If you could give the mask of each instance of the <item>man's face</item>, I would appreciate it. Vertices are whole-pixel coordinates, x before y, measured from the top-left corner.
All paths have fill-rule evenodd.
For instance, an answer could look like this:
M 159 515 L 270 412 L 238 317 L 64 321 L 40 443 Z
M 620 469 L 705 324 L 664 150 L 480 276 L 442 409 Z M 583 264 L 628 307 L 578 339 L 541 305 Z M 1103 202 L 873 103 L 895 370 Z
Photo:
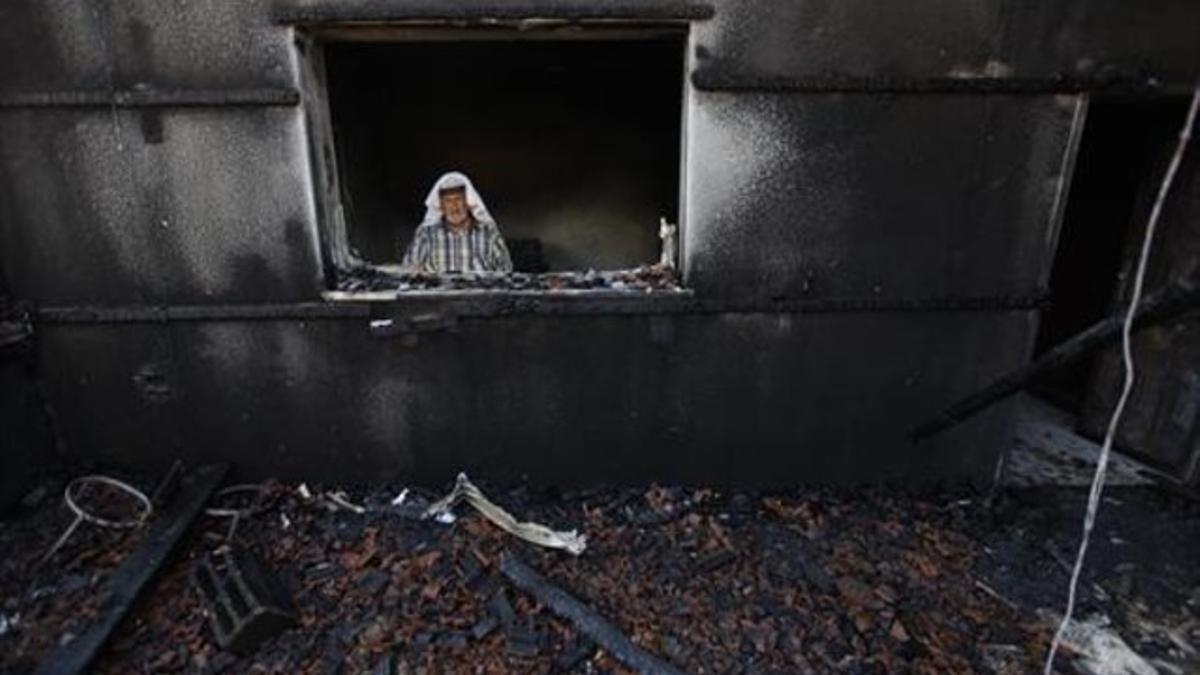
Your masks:
M 468 222 L 470 215 L 466 199 L 465 189 L 456 189 L 443 192 L 439 195 L 441 209 L 447 223 L 456 227 L 464 225 Z

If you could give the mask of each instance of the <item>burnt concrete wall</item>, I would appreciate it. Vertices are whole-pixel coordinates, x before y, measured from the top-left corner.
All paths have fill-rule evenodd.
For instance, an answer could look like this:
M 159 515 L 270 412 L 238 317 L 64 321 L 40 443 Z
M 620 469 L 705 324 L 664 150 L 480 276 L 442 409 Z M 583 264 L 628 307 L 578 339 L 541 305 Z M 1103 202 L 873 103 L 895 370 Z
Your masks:
M 55 462 L 52 439 L 39 395 L 26 359 L 15 357 L 0 350 L 0 422 L 0 484 L 0 513 L 2 513 L 32 487 L 34 475 Z
M 882 6 L 870 0 L 808 0 L 782 4 L 767 0 L 720 0 L 713 20 L 698 25 L 696 44 L 697 68 L 704 76 L 728 80 L 858 78 L 895 84 L 927 78 L 1019 80 L 1093 78 L 1190 88 L 1200 64 L 1193 28 L 1200 19 L 1200 9 L 1193 3 L 1170 0 L 1151 0 L 1140 3 L 1106 0 L 1028 2 L 997 0 L 927 0 L 902 6 Z
M 936 2 L 890 7 L 868 2 L 535 2 L 503 3 L 180 0 L 7 1 L 0 6 L 0 258 L 15 296 L 40 305 L 40 367 L 68 451 L 130 462 L 166 462 L 175 456 L 233 458 L 248 472 L 312 478 L 379 477 L 386 471 L 442 479 L 460 467 L 564 481 L 680 479 L 775 483 L 913 476 L 984 476 L 1005 441 L 1003 409 L 928 446 L 908 446 L 901 431 L 941 405 L 1027 357 L 1037 316 L 1004 299 L 1039 293 L 1045 284 L 1081 93 L 1092 87 L 1186 87 L 1200 70 L 1190 28 L 1200 23 L 1196 3 Z M 104 321 L 59 323 L 54 307 L 258 304 L 274 307 L 317 301 L 323 287 L 322 242 L 304 109 L 290 21 L 435 19 L 450 16 L 470 22 L 471 17 L 686 19 L 690 22 L 682 206 L 684 271 L 706 313 L 669 316 L 528 316 L 464 320 L 457 333 L 422 336 L 416 347 L 370 337 L 363 318 L 215 318 L 158 324 Z M 930 298 L 991 298 L 970 311 L 912 311 Z M 796 303 L 840 302 L 838 312 L 798 310 Z
M 43 336 L 46 352 L 68 356 L 47 386 L 55 399 L 101 400 L 105 405 L 79 408 L 61 420 L 62 432 L 107 459 L 166 465 L 175 455 L 231 460 L 250 473 L 302 478 L 339 476 L 361 480 L 393 476 L 440 482 L 458 467 L 498 480 L 529 479 L 569 484 L 603 481 L 675 480 L 761 484 L 876 478 L 978 477 L 991 471 L 976 440 L 996 436 L 998 415 L 932 443 L 911 447 L 903 435 L 947 390 L 960 391 L 979 385 L 998 368 L 1017 364 L 1021 354 L 1010 345 L 1027 341 L 1033 318 L 1030 312 L 951 315 L 929 314 L 884 324 L 871 315 L 762 315 L 483 319 L 462 321 L 456 332 L 422 335 L 415 346 L 371 337 L 364 320 L 241 322 L 112 327 L 56 326 Z
M 142 112 L 98 109 L 2 111 L 0 144 L 5 156 L 0 172 L 4 192 L 0 205 L 0 233 L 5 243 L 4 258 L 15 297 L 57 305 L 293 301 L 312 299 L 320 289 L 320 269 L 301 123 L 293 109 L 173 109 Z M 155 135 L 147 135 L 143 115 L 155 115 Z
M 321 285 L 303 124 L 294 106 L 125 107 L 60 105 L 0 108 L 0 241 L 14 296 L 46 304 L 110 304 L 311 300 Z M 20 0 L 0 7 L 0 90 L 10 97 L 31 92 L 122 91 L 241 91 L 294 86 L 295 66 L 289 31 L 271 24 L 265 4 L 209 0 L 168 3 L 95 0 L 54 2 Z
M 1070 96 L 906 95 L 699 92 L 694 94 L 689 129 L 689 167 L 722 166 L 723 172 L 696 170 L 689 172 L 684 240 L 688 281 L 706 295 L 782 297 L 904 297 L 1036 293 L 1049 262 L 1053 223 L 1077 101 Z

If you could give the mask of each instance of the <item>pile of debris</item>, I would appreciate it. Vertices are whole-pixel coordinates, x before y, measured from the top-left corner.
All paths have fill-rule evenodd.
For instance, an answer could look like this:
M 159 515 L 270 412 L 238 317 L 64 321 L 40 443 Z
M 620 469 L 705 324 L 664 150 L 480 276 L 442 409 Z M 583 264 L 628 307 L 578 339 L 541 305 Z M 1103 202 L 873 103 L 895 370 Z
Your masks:
M 6 555 L 0 557 L 0 673 L 29 673 L 55 646 L 72 640 L 84 632 L 100 613 L 100 585 L 137 545 L 141 532 L 131 529 L 117 530 L 79 526 L 53 556 L 47 557 L 74 521 L 73 514 L 61 506 L 60 496 L 66 483 L 61 480 L 48 480 L 27 493 L 4 522 L 0 535 Z M 121 495 L 111 490 L 99 490 L 89 497 L 89 506 L 102 514 L 118 514 L 128 506 Z
M 466 496 L 474 507 L 436 508 L 439 494 L 418 489 L 344 492 L 277 483 L 218 491 L 197 529 L 111 637 L 95 669 L 103 673 L 189 673 L 648 672 L 1026 673 L 1040 670 L 1067 577 L 1059 559 L 1074 536 L 1081 490 L 1055 490 L 1052 502 L 1003 500 L 990 506 L 969 490 L 914 494 L 892 489 L 809 489 L 762 493 L 655 487 L 649 490 L 599 489 L 567 493 L 487 489 L 500 510 Z M 44 497 L 0 533 L 0 543 L 14 553 L 3 561 L 4 616 L 13 620 L 0 641 L 0 672 L 27 668 L 79 633 L 89 614 L 87 594 L 138 538 L 99 530 L 80 532 L 50 568 L 33 566 L 66 516 Z M 1152 598 L 1156 613 L 1171 617 L 1170 637 L 1134 643 L 1150 663 L 1187 664 L 1200 637 L 1200 592 L 1200 571 L 1186 565 L 1200 533 L 1196 505 L 1154 498 L 1136 513 L 1151 509 L 1175 529 L 1155 535 L 1179 538 L 1172 549 L 1138 541 L 1140 517 L 1102 523 L 1109 535 L 1165 554 L 1178 568 L 1141 568 L 1136 582 L 1087 579 L 1084 614 L 1119 596 L 1132 609 Z M 1081 637 L 1062 654 L 1063 673 L 1095 656 Z M 1150 488 L 1120 498 L 1136 504 Z M 1112 555 L 1097 548 L 1100 569 Z
M 400 272 L 380 267 L 365 266 L 340 273 L 336 290 L 344 292 L 388 292 L 481 290 L 528 291 L 594 290 L 603 289 L 626 291 L 664 291 L 679 290 L 678 279 L 673 268 L 657 264 L 642 266 L 634 269 L 610 271 L 554 272 L 538 274 L 522 273 L 447 273 L 439 274 Z

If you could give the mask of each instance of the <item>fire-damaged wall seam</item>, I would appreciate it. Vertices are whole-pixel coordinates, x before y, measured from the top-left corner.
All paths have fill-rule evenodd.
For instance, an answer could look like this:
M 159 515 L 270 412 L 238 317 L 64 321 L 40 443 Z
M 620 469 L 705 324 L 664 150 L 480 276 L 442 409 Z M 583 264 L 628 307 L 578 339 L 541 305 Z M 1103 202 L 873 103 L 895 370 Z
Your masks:
M 156 107 L 222 107 L 271 106 L 286 107 L 299 105 L 300 95 L 296 89 L 277 87 L 250 89 L 140 89 L 115 91 L 109 90 L 79 90 L 0 92 L 0 108 L 133 108 Z
M 1048 297 L 1044 294 L 965 297 L 885 298 L 745 299 L 702 299 L 688 293 L 673 293 L 665 296 L 647 297 L 616 291 L 590 298 L 566 297 L 537 292 L 455 297 L 451 294 L 435 297 L 410 296 L 394 302 L 355 302 L 242 305 L 180 305 L 153 307 L 40 307 L 35 314 L 37 323 L 80 324 L 150 323 L 221 321 L 268 321 L 292 319 L 361 319 L 414 309 L 441 309 L 461 317 L 482 318 L 521 315 L 575 316 L 697 314 L 783 314 L 1000 312 L 1034 309 L 1044 306 Z
M 1165 88 L 1164 83 L 1151 76 L 1083 77 L 1063 74 L 1044 77 L 902 77 L 880 76 L 862 77 L 846 75 L 810 76 L 795 77 L 762 75 L 714 65 L 698 69 L 691 75 L 691 82 L 698 90 L 709 91 L 845 93 L 883 94 L 951 93 L 974 94 L 1019 94 L 1038 95 L 1060 93 L 1094 93 L 1144 95 L 1161 95 Z

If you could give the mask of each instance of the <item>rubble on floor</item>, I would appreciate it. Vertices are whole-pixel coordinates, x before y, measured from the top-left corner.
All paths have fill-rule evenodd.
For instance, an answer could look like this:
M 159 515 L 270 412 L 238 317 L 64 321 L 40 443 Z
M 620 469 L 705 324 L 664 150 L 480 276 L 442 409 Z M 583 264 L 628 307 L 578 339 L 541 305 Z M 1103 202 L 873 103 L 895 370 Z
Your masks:
M 67 480 L 48 480 L 32 489 L 0 525 L 0 543 L 6 552 L 0 559 L 0 616 L 8 617 L 8 629 L 0 632 L 0 673 L 29 673 L 55 647 L 69 642 L 84 632 L 100 614 L 103 582 L 137 546 L 142 531 L 103 529 L 85 524 L 79 527 L 49 560 L 42 560 L 74 520 L 75 515 L 62 506 L 61 496 Z M 115 490 L 101 490 L 90 496 L 89 506 L 101 514 L 119 518 L 128 514 L 128 497 Z
M 1099 442 L 1078 435 L 1074 430 L 1078 425 L 1076 417 L 1032 396 L 1019 394 L 1017 401 L 1014 445 L 1006 470 L 1006 484 L 1026 487 L 1049 485 L 1087 487 L 1091 485 L 1100 449 Z M 1157 480 L 1169 479 L 1160 472 L 1120 453 L 1112 453 L 1106 475 L 1106 485 L 1152 485 Z
M 1063 561 L 1076 542 L 1081 489 L 1012 489 L 990 506 L 973 491 L 955 490 L 921 494 L 892 489 L 807 489 L 762 493 L 673 488 L 592 490 L 563 493 L 488 488 L 489 497 L 519 517 L 587 534 L 589 548 L 579 557 L 519 541 L 465 506 L 451 523 L 419 517 L 441 494 L 415 488 L 350 491 L 334 501 L 319 487 L 270 484 L 233 531 L 234 540 L 260 558 L 294 599 L 297 624 L 243 656 L 222 651 L 216 644 L 190 574 L 199 558 L 229 543 L 229 519 L 202 517 L 200 528 L 114 635 L 95 671 L 103 673 L 205 673 L 630 672 L 588 636 L 505 577 L 501 562 L 511 555 L 623 633 L 640 650 L 686 673 L 1038 672 L 1065 589 Z M 1161 672 L 1194 672 L 1200 636 L 1200 573 L 1194 565 L 1200 534 L 1200 507 L 1142 486 L 1113 489 L 1101 517 L 1078 617 L 1104 616 L 1132 653 Z M 53 485 L 0 529 L 0 541 L 11 554 L 0 562 L 6 632 L 0 636 L 0 672 L 25 672 L 96 614 L 88 595 L 137 542 L 137 534 L 83 529 L 49 568 L 33 567 L 69 516 L 55 503 Z M 1061 671 L 1070 672 L 1096 659 L 1082 638 L 1063 653 Z
M 535 274 L 518 272 L 508 273 L 446 273 L 440 274 L 403 272 L 393 267 L 383 266 L 365 266 L 339 273 L 337 290 L 343 292 L 385 292 L 482 290 L 533 291 L 587 290 L 650 291 L 670 291 L 679 289 L 678 280 L 672 267 L 654 264 L 626 270 L 604 271 L 570 271 Z

